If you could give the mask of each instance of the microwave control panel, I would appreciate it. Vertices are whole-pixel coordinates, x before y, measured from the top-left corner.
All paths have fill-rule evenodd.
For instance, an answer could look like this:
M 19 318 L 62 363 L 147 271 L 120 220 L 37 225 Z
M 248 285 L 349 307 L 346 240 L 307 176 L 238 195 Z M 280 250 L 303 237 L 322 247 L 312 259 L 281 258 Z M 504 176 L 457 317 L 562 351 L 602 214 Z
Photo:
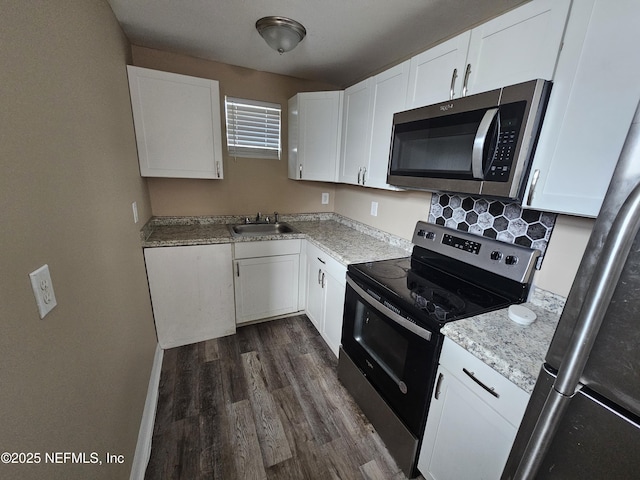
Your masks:
M 524 112 L 525 102 L 517 102 L 519 103 L 505 105 L 500 107 L 498 124 L 499 128 L 497 139 L 496 147 L 488 168 L 485 174 L 485 180 L 501 182 L 507 182 L 509 179 L 517 144 L 522 116 Z

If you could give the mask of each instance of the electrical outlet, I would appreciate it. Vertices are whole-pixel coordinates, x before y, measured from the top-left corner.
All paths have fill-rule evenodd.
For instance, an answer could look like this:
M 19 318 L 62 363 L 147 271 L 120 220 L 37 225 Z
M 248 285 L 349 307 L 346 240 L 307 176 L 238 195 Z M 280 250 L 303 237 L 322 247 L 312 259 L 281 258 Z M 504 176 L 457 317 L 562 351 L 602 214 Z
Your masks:
M 321 200 L 322 198 L 321 203 L 325 205 L 328 204 L 329 204 L 329 193 L 325 192 L 323 192 L 322 195 Z
M 378 202 L 372 201 L 371 204 L 371 212 L 370 212 L 372 216 L 377 216 L 378 212 Z
M 43 319 L 57 304 L 56 298 L 54 292 L 48 265 L 46 264 L 29 274 L 33 290 L 41 319 Z

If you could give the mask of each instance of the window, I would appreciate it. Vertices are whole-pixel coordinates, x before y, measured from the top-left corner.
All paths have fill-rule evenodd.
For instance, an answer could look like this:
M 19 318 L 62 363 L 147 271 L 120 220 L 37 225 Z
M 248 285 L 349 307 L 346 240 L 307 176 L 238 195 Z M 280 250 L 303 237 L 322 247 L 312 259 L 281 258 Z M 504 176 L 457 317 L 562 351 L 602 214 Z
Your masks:
M 281 108 L 279 104 L 229 97 L 225 97 L 226 122 L 227 130 L 227 143 L 229 154 L 236 157 L 279 159 L 281 150 Z

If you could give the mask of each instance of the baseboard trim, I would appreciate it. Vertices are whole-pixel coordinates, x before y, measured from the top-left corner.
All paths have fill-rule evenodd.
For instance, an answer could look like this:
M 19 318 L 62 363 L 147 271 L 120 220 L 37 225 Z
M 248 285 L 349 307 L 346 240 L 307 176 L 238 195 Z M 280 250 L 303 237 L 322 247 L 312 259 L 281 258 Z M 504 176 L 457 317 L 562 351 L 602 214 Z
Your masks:
M 164 350 L 157 344 L 153 364 L 149 382 L 147 395 L 144 408 L 135 452 L 130 476 L 130 480 L 144 480 L 147 465 L 151 454 L 152 438 L 156 412 L 161 371 Z

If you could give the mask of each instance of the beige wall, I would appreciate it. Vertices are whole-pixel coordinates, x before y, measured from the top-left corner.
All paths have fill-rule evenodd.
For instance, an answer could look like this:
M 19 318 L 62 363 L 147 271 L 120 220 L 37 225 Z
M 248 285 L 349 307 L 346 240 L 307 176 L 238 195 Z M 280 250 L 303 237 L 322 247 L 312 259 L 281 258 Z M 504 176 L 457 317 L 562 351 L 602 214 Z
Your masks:
M 415 191 L 388 191 L 377 189 L 346 185 L 339 185 L 336 189 L 336 197 L 335 212 L 392 234 L 411 240 L 416 222 L 420 220 L 426 221 L 428 217 L 431 199 L 431 194 L 427 192 Z M 378 202 L 378 215 L 374 217 L 371 213 L 371 202 Z
M 21 0 L 4 0 L 0 17 L 0 126 L 0 225 L 0 439 L 1 451 L 24 452 L 108 452 L 125 455 L 126 464 L 106 466 L 41 464 L 28 466 L 0 464 L 0 479 L 101 479 L 128 478 L 141 419 L 156 342 L 138 231 L 142 223 L 134 225 L 131 204 L 136 200 L 143 223 L 152 213 L 145 184 L 139 177 L 125 65 L 130 56 L 130 48 L 105 0 L 67 0 L 56 2 L 25 2 Z M 50 268 L 58 305 L 44 320 L 40 320 L 27 274 L 46 263 Z
M 282 105 L 282 141 L 284 152 L 281 160 L 233 158 L 226 153 L 226 141 L 223 145 L 224 180 L 147 179 L 151 200 L 153 214 L 158 216 L 175 215 L 198 215 L 249 214 L 259 211 L 289 213 L 332 211 L 335 187 L 331 184 L 312 182 L 300 182 L 287 179 L 287 100 L 298 92 L 336 89 L 331 85 L 263 72 L 137 46 L 132 46 L 133 64 L 142 67 L 219 80 L 221 100 L 225 95 L 272 102 Z M 330 193 L 330 205 L 321 205 L 321 192 Z M 221 115 L 224 119 L 224 100 L 221 104 Z
M 537 271 L 534 278 L 534 283 L 539 287 L 566 297 L 567 296 L 576 273 L 594 224 L 592 219 L 563 215 L 559 215 L 543 262 L 541 270 Z

